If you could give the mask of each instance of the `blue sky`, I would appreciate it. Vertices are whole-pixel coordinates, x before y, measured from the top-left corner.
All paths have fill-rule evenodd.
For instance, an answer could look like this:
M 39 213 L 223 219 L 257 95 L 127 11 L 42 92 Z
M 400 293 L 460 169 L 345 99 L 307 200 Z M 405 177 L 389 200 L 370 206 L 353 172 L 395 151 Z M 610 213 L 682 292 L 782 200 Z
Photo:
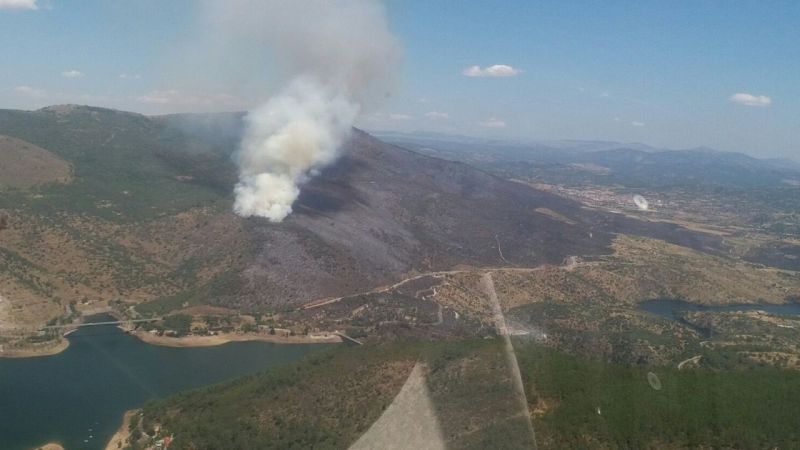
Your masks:
M 596 139 L 643 143 L 670 148 L 705 146 L 766 156 L 800 157 L 800 1 L 531 1 L 395 0 L 388 3 L 389 22 L 404 47 L 404 63 L 398 75 L 397 91 L 384 105 L 363 115 L 358 125 L 371 129 L 416 130 L 519 139 Z M 81 103 L 152 113 L 245 109 L 270 96 L 278 87 L 266 69 L 263 82 L 238 82 L 237 73 L 263 67 L 256 64 L 238 70 L 222 65 L 229 77 L 203 77 L 209 71 L 191 66 L 192 57 L 180 49 L 196 22 L 197 3 L 189 0 L 37 0 L 0 0 L 0 108 L 35 108 L 54 103 Z M 180 66 L 191 67 L 190 76 L 164 76 Z M 486 76 L 465 76 L 464 71 L 473 66 L 472 73 Z M 487 71 L 493 65 L 510 66 Z

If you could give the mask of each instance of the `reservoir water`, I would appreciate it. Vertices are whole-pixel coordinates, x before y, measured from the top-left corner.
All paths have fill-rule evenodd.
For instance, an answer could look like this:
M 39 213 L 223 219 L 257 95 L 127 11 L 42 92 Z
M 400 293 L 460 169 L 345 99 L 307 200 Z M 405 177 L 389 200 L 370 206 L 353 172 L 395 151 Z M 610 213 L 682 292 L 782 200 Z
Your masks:
M 179 348 L 160 347 L 146 344 L 111 325 L 82 328 L 69 335 L 70 346 L 67 350 L 54 356 L 20 359 L 0 359 L 0 450 L 27 450 L 49 442 L 60 442 L 67 450 L 102 449 L 120 425 L 124 411 L 142 406 L 148 399 L 159 398 L 183 390 L 215 383 L 238 376 L 256 372 L 297 360 L 310 352 L 317 351 L 329 346 L 324 344 L 284 345 L 261 342 L 237 342 L 215 347 Z
M 710 330 L 692 324 L 686 321 L 681 317 L 681 313 L 686 312 L 735 312 L 762 311 L 769 314 L 781 316 L 800 316 L 800 303 L 774 304 L 748 304 L 728 305 L 710 306 L 697 304 L 676 300 L 661 299 L 642 302 L 638 306 L 641 310 L 664 317 L 668 319 L 678 321 L 695 330 L 704 338 L 709 338 L 711 334 Z

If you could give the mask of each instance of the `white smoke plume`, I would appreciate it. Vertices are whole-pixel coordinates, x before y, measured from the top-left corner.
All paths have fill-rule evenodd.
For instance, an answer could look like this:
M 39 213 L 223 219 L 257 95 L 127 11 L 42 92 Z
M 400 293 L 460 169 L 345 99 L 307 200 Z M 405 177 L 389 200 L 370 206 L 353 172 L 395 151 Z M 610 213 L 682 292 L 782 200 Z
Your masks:
M 340 145 L 347 139 L 354 121 L 361 110 L 387 95 L 399 60 L 399 45 L 389 30 L 383 3 L 377 0 L 228 0 L 207 3 L 213 26 L 225 35 L 226 46 L 241 44 L 248 47 L 256 46 L 270 52 L 285 81 L 285 86 L 278 94 L 248 114 L 245 133 L 236 160 L 241 174 L 235 192 L 234 212 L 242 216 L 261 216 L 278 223 L 292 212 L 292 205 L 299 195 L 301 185 L 320 169 L 336 160 Z
M 240 168 L 240 180 L 235 189 L 236 198 L 234 209 L 237 214 L 244 216 L 261 216 L 277 222 L 283 220 L 291 211 L 291 205 L 300 193 L 299 187 L 309 176 L 311 172 L 336 160 L 338 147 L 347 136 L 360 106 L 342 94 L 314 79 L 302 77 L 295 80 L 282 93 L 251 113 L 247 117 L 247 131 L 236 160 Z

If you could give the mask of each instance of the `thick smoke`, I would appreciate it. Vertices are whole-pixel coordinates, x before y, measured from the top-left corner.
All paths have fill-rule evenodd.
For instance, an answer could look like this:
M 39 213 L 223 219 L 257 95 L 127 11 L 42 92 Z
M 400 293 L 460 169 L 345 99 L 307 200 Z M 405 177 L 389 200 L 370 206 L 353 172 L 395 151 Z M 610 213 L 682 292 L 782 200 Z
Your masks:
M 236 157 L 240 172 L 234 209 L 238 215 L 265 217 L 274 222 L 279 222 L 292 212 L 292 205 L 299 195 L 301 185 L 320 169 L 337 158 L 340 145 L 347 139 L 354 121 L 361 110 L 388 94 L 399 53 L 397 42 L 388 30 L 384 5 L 376 0 L 236 0 L 208 3 L 215 27 L 224 31 L 228 47 L 241 42 L 249 48 L 256 45 L 270 51 L 286 84 L 280 93 L 248 114 L 244 139 Z
M 286 90 L 247 116 L 247 129 L 237 160 L 240 170 L 240 180 L 235 189 L 236 199 L 234 209 L 237 214 L 244 216 L 261 216 L 277 222 L 283 220 L 291 211 L 291 205 L 299 194 L 299 186 L 309 177 L 311 172 L 336 160 L 338 147 L 346 137 L 359 110 L 359 106 L 345 95 L 313 78 L 304 77 L 294 80 Z

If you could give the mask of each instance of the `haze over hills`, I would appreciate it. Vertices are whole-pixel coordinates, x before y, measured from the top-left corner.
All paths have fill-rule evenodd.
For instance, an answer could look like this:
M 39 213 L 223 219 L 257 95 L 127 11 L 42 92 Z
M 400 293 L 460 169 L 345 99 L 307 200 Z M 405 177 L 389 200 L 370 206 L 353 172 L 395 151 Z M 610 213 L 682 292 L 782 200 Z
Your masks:
M 499 147 L 506 149 L 516 149 L 524 154 L 532 151 L 553 150 L 560 150 L 568 152 L 585 152 L 623 148 L 627 148 L 645 151 L 658 151 L 659 149 L 642 143 L 632 142 L 625 143 L 612 141 L 567 139 L 559 140 L 518 140 L 507 138 L 485 138 L 423 131 L 415 132 L 406 132 L 386 130 L 367 130 L 373 135 L 388 142 L 404 142 L 416 145 L 433 144 L 444 149 L 460 149 L 465 152 L 480 146 L 491 152 L 497 151 Z
M 800 167 L 793 161 L 755 158 L 741 153 L 723 152 L 707 148 L 683 150 L 664 150 L 633 144 L 601 142 L 565 141 L 524 144 L 441 135 L 389 133 L 384 139 L 429 155 L 465 162 L 504 178 L 516 180 L 604 210 L 625 210 L 633 195 L 641 195 L 651 200 L 647 219 L 707 224 L 724 232 L 740 235 L 739 249 L 734 251 L 748 261 L 794 270 L 800 269 L 800 247 L 796 239 L 800 231 Z
M 450 159 L 495 165 L 509 171 L 509 165 L 516 165 L 520 171 L 534 169 L 539 165 L 550 169 L 562 166 L 586 165 L 588 170 L 594 168 L 595 175 L 604 175 L 606 179 L 629 185 L 666 186 L 689 183 L 741 187 L 754 186 L 778 186 L 800 181 L 800 164 L 796 161 L 777 159 L 760 159 L 741 153 L 720 151 L 704 147 L 681 150 L 661 149 L 638 143 L 625 143 L 602 141 L 541 141 L 523 142 L 470 138 L 429 133 L 376 132 L 376 136 L 387 141 L 426 153 Z

